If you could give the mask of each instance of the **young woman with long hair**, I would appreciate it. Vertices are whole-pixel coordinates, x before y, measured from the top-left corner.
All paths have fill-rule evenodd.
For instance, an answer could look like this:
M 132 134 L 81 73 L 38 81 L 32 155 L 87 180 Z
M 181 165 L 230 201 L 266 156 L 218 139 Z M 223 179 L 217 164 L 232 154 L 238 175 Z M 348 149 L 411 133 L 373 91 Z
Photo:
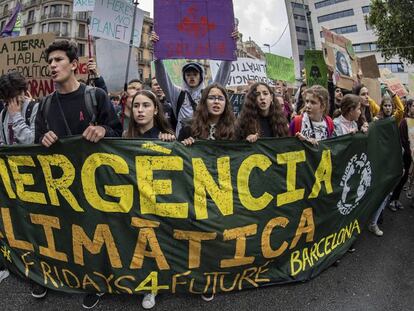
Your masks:
M 164 115 L 162 106 L 155 94 L 147 90 L 141 90 L 135 94 L 132 100 L 132 115 L 127 130 L 123 133 L 123 137 L 130 138 L 145 138 L 160 139 L 166 141 L 176 140 L 172 130 L 169 125 L 169 124 Z
M 277 99 L 275 94 L 267 84 L 259 81 L 251 86 L 246 96 L 242 110 L 237 122 L 237 132 L 240 139 L 245 139 L 250 142 L 254 142 L 261 137 L 284 137 L 289 136 L 289 130 L 287 118 L 285 116 L 283 108 Z
M 341 103 L 341 115 L 333 120 L 334 124 L 334 136 L 338 136 L 345 135 L 351 133 L 355 133 L 358 131 L 358 127 L 357 122 L 361 114 L 361 108 L 360 97 L 356 95 L 352 94 L 347 94 L 342 98 Z
M 218 84 L 212 84 L 203 90 L 202 96 L 194 114 L 191 124 L 184 127 L 180 132 L 178 140 L 183 142 L 186 145 L 190 145 L 194 143 L 195 139 L 220 140 L 233 140 L 235 137 L 235 130 L 234 126 L 235 122 L 235 117 L 225 88 Z

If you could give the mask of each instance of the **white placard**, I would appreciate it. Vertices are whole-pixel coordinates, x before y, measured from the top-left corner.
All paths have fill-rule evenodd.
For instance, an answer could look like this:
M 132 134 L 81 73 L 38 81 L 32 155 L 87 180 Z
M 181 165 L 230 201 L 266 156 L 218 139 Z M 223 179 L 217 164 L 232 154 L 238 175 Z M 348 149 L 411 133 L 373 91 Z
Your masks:
M 98 39 L 96 42 L 96 55 L 97 65 L 100 73 L 104 79 L 109 92 L 115 92 L 123 90 L 125 80 L 125 76 L 127 64 L 129 45 L 119 42 L 103 39 Z M 132 47 L 132 51 L 128 76 L 128 80 L 139 78 L 138 68 L 137 49 Z
M 94 11 L 93 11 L 90 25 L 91 35 L 98 37 L 121 42 L 129 44 L 131 37 L 131 33 L 134 10 L 134 6 L 131 4 L 123 0 L 96 0 Z M 140 44 L 144 15 L 144 11 L 137 8 L 135 28 L 133 40 L 133 45 L 138 47 Z
M 93 11 L 94 9 L 95 4 L 95 0 L 74 0 L 73 3 L 73 12 L 82 12 Z
M 266 69 L 266 62 L 261 60 L 248 58 L 238 58 L 236 62 L 235 60 L 232 64 L 231 72 L 229 80 L 226 86 L 227 87 L 243 86 L 248 85 L 248 81 L 264 82 L 272 86 L 274 85 L 273 81 L 267 78 Z M 219 61 L 210 60 L 210 67 L 213 80 L 215 76 L 216 76 L 221 62 Z

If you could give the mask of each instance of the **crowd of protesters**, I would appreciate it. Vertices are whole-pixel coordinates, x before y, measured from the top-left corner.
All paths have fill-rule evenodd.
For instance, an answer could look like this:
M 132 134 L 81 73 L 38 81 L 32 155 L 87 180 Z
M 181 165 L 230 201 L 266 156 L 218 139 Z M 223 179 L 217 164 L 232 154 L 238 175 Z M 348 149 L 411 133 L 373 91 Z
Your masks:
M 26 78 L 17 72 L 10 72 L 0 77 L 0 99 L 5 104 L 0 116 L 0 143 L 6 145 L 39 143 L 48 148 L 61 138 L 73 135 L 82 135 L 84 139 L 96 143 L 105 137 L 115 137 L 157 139 L 165 141 L 178 141 L 189 147 L 201 139 L 214 140 L 245 140 L 252 144 L 262 137 L 282 137 L 293 136 L 302 141 L 317 145 L 319 141 L 332 137 L 369 131 L 369 124 L 385 118 L 394 118 L 400 129 L 404 163 L 404 174 L 400 182 L 372 216 L 368 229 L 378 237 L 384 234 L 378 225 L 384 208 L 388 205 L 391 211 L 396 211 L 403 208 L 399 198 L 412 170 L 412 149 L 414 145 L 410 140 L 414 127 L 414 106 L 412 98 L 404 101 L 386 88 L 379 106 L 369 95 L 369 88 L 359 83 L 350 92 L 335 86 L 332 80 L 332 70 L 330 70 L 328 88 L 317 85 L 309 87 L 303 82 L 295 96 L 289 95 L 286 83 L 277 80 L 274 87 L 262 82 L 255 82 L 246 87 L 244 103 L 237 118 L 234 114 L 228 91 L 224 86 L 230 75 L 231 61 L 222 62 L 215 80 L 206 86 L 203 66 L 195 62 L 188 63 L 182 68 L 183 88 L 173 84 L 161 60 L 155 60 L 156 73 L 147 86 L 141 80 L 131 80 L 126 91 L 120 95 L 108 95 L 104 79 L 97 74 L 96 64 L 92 61 L 88 65 L 89 70 L 94 73 L 94 78 L 85 84 L 78 81 L 75 74 L 78 63 L 77 48 L 71 41 L 54 41 L 45 51 L 51 76 L 58 90 L 40 100 L 33 99 L 28 92 Z M 93 308 L 103 294 L 89 294 L 84 297 L 83 307 Z M 155 305 L 155 294 L 146 294 L 141 305 L 147 310 Z M 46 297 L 47 288 L 34 284 L 32 294 L 36 298 Z M 10 274 L 4 267 L 0 267 L 0 282 Z M 160 38 L 154 32 L 150 39 L 156 43 Z M 209 301 L 215 297 L 201 295 L 204 300 Z M 235 32 L 231 36 L 236 39 L 239 33 Z M 407 194 L 411 194 L 408 183 Z

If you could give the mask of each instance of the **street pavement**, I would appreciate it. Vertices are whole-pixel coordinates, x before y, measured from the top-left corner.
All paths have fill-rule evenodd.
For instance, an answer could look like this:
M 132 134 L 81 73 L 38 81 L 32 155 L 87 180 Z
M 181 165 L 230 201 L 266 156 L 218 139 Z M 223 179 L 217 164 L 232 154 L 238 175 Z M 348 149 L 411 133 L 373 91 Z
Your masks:
M 414 310 L 414 208 L 409 207 L 409 201 L 403 200 L 406 209 L 395 212 L 386 209 L 381 227 L 384 232 L 384 237 L 377 237 L 365 229 L 355 245 L 357 252 L 346 254 L 337 267 L 331 267 L 312 280 L 304 283 L 268 287 L 226 294 L 219 294 L 212 302 L 203 302 L 199 296 L 181 295 L 162 295 L 157 298 L 157 303 L 153 310 L 193 310 L 236 311 L 247 310 L 328 311 L 410 311 Z M 15 276 L 11 276 L 0 284 L 0 311 L 13 310 L 82 310 L 82 295 L 72 295 L 50 291 L 45 299 L 36 300 L 30 296 L 30 284 Z M 102 296 L 101 302 L 92 310 L 143 310 L 141 306 L 142 296 L 114 295 Z

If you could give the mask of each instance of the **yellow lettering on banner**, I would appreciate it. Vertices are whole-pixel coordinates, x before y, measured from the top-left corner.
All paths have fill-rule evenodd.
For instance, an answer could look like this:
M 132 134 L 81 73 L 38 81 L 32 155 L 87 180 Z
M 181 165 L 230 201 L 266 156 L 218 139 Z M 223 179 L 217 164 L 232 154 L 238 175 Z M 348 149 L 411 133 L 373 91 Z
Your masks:
M 71 288 L 80 288 L 81 285 L 79 280 L 77 276 L 74 273 L 67 269 L 62 269 L 62 272 L 67 286 L 69 286 Z M 71 284 L 69 279 L 68 276 L 69 274 L 75 281 L 76 284 L 74 285 Z
M 49 278 L 51 282 L 55 288 L 59 288 L 59 286 L 57 282 L 54 279 L 51 274 L 52 271 L 51 268 L 46 262 L 42 261 L 40 262 L 44 279 L 44 285 L 46 285 L 48 284 L 48 280 Z
M 289 152 L 277 155 L 277 164 L 287 164 L 287 169 L 286 186 L 287 192 L 283 193 L 277 195 L 277 206 L 281 206 L 298 201 L 304 198 L 305 188 L 296 189 L 296 172 L 297 164 L 306 160 L 305 151 L 297 151 L 295 152 Z
M 244 270 L 241 277 L 239 281 L 238 289 L 241 290 L 242 290 L 243 281 L 245 280 L 251 284 L 255 287 L 258 287 L 258 284 L 250 277 L 253 277 L 256 273 L 258 269 L 256 267 L 252 267 Z
M 13 190 L 11 186 L 11 182 L 6 165 L 4 160 L 0 158 L 0 176 L 2 180 L 3 184 L 9 198 L 14 199 L 16 198 L 16 195 Z
M 264 265 L 259 267 L 254 280 L 257 283 L 266 282 L 270 282 L 270 279 L 268 278 L 261 279 L 259 278 L 260 274 L 265 273 L 270 269 L 263 269 L 272 261 L 267 261 Z
M 7 208 L 1 208 L 1 212 L 4 226 L 5 234 L 9 244 L 11 248 L 15 247 L 23 250 L 34 251 L 33 245 L 30 243 L 26 241 L 22 240 L 17 240 L 14 235 L 14 232 L 12 223 L 9 209 Z
M 174 171 L 183 171 L 183 159 L 176 156 L 136 156 L 136 165 L 137 177 L 140 200 L 141 214 L 151 214 L 165 217 L 178 218 L 188 218 L 188 203 L 156 203 L 156 195 L 167 195 L 172 194 L 172 180 L 154 180 L 153 171 L 161 170 Z
M 300 251 L 295 251 L 291 253 L 291 261 L 290 259 L 291 267 L 291 275 L 294 276 L 298 274 L 302 269 L 302 262 L 300 258 Z
M 178 240 L 189 240 L 189 255 L 188 269 L 200 268 L 201 243 L 203 241 L 210 240 L 214 240 L 218 234 L 214 232 L 213 233 L 203 232 L 190 231 L 174 230 L 174 238 Z
M 49 257 L 61 261 L 68 262 L 67 256 L 64 252 L 60 252 L 56 250 L 55 241 L 52 228 L 60 229 L 60 222 L 58 217 L 36 214 L 30 214 L 31 221 L 33 224 L 42 225 L 46 238 L 47 243 L 47 247 L 39 246 L 39 251 L 41 255 Z
M 52 205 L 56 206 L 60 206 L 59 198 L 57 194 L 58 190 L 60 193 L 66 200 L 75 211 L 81 212 L 83 211 L 75 197 L 69 189 L 73 182 L 75 177 L 75 169 L 73 165 L 66 156 L 58 154 L 52 155 L 38 155 L 37 157 L 42 167 L 44 175 L 46 186 L 50 199 Z M 56 166 L 60 168 L 63 172 L 61 178 L 53 178 L 51 166 Z
M 159 227 L 160 223 L 159 222 L 142 219 L 136 217 L 132 217 L 131 225 L 135 227 L 140 228 L 138 236 L 138 240 L 135 248 L 132 260 L 130 265 L 130 269 L 141 269 L 143 264 L 144 258 L 147 257 L 154 258 L 160 270 L 164 270 L 171 269 L 161 249 L 157 238 L 154 229 L 155 228 Z M 147 249 L 147 244 L 150 248 L 149 252 Z
M 273 258 L 277 257 L 281 255 L 285 252 L 288 247 L 288 244 L 285 240 L 282 244 L 278 249 L 274 250 L 273 250 L 271 245 L 270 244 L 270 238 L 274 228 L 279 226 L 283 228 L 285 228 L 289 222 L 288 218 L 282 217 L 277 217 L 270 220 L 265 227 L 262 234 L 261 244 L 262 246 L 262 252 L 264 257 L 267 258 Z
M 177 293 L 176 292 L 176 286 L 179 285 L 184 285 L 188 283 L 185 281 L 177 281 L 178 278 L 183 276 L 187 276 L 191 274 L 191 272 L 190 270 L 183 273 L 173 275 L 172 282 L 172 289 L 171 289 L 173 294 Z
M 306 242 L 312 242 L 314 237 L 315 227 L 313 217 L 313 212 L 312 208 L 308 208 L 303 210 L 300 221 L 299 225 L 296 232 L 295 237 L 290 246 L 290 250 L 291 249 L 295 248 L 302 235 L 302 234 L 306 234 Z
M 245 256 L 246 246 L 246 237 L 249 236 L 255 235 L 257 231 L 257 227 L 256 223 L 251 225 L 225 230 L 223 233 L 223 240 L 226 241 L 232 240 L 236 240 L 236 249 L 234 258 L 221 260 L 220 265 L 221 268 L 226 268 L 244 265 L 250 264 L 254 262 L 255 257 L 251 256 L 247 257 Z
M 104 200 L 98 193 L 96 182 L 96 170 L 101 166 L 108 166 L 112 168 L 116 174 L 122 174 L 129 175 L 129 168 L 127 162 L 121 157 L 115 154 L 99 153 L 94 153 L 87 158 L 84 163 L 82 168 L 81 175 L 83 190 L 86 199 L 91 206 L 96 209 L 105 212 L 114 212 L 127 213 L 131 210 L 133 201 L 133 185 L 118 185 L 116 186 L 104 185 L 105 194 L 112 197 L 119 198 L 119 202 L 113 202 Z
M 108 276 L 110 277 L 107 277 L 104 275 L 98 272 L 95 272 L 94 270 L 93 274 L 94 274 L 101 277 L 102 278 L 103 278 L 107 286 L 107 290 L 109 294 L 113 293 L 112 287 L 111 285 L 111 281 L 114 277 L 114 275 L 112 274 Z
M 158 273 L 157 271 L 153 271 L 148 275 L 146 279 L 141 282 L 135 290 L 136 292 L 143 291 L 151 292 L 153 294 L 157 294 L 159 290 L 164 289 L 169 289 L 169 285 L 162 285 L 158 286 Z M 147 286 L 148 283 L 151 283 L 151 286 Z
M 129 294 L 133 294 L 133 291 L 129 288 L 120 284 L 121 281 L 125 279 L 129 279 L 131 282 L 135 282 L 135 277 L 130 275 L 125 275 L 120 277 L 115 280 L 114 284 L 118 289 L 123 290 L 127 293 Z
M 312 188 L 312 191 L 308 198 L 317 198 L 321 189 L 322 182 L 324 182 L 326 189 L 326 193 L 329 194 L 333 192 L 331 181 L 332 176 L 332 172 L 331 151 L 329 150 L 324 150 L 322 154 L 321 160 L 319 165 L 315 173 L 315 182 Z
M 272 163 L 270 159 L 267 156 L 259 154 L 254 154 L 243 160 L 239 168 L 237 178 L 237 187 L 241 204 L 247 209 L 251 211 L 258 211 L 263 209 L 273 200 L 273 196 L 266 192 L 258 198 L 253 197 L 250 191 L 249 182 L 250 175 L 254 168 L 258 168 L 264 171 L 270 167 Z
M 105 244 L 108 256 L 110 260 L 111 266 L 114 268 L 122 268 L 122 262 L 111 232 L 109 226 L 106 224 L 98 224 L 95 231 L 93 241 L 91 241 L 81 226 L 75 225 L 72 225 L 73 247 L 74 262 L 79 265 L 84 266 L 84 257 L 83 248 L 87 249 L 91 254 L 95 255 L 100 253 L 104 244 Z
M 220 290 L 223 292 L 228 292 L 233 291 L 236 286 L 238 281 L 240 277 L 240 273 L 237 273 L 235 278 L 234 279 L 233 284 L 229 287 L 231 288 L 226 288 L 224 284 L 224 280 L 225 274 L 231 274 L 229 273 L 222 273 L 220 277 Z
M 82 283 L 82 289 L 86 290 L 86 287 L 91 285 L 97 290 L 95 291 L 101 292 L 101 290 L 99 286 L 90 278 L 88 274 L 85 274 Z
M 29 269 L 30 271 L 29 267 L 34 265 L 34 262 L 32 261 L 26 261 L 26 257 L 31 254 L 31 252 L 27 252 L 23 254 L 22 253 L 21 257 L 23 264 L 24 262 L 25 270 L 25 276 L 28 277 L 29 275 Z
M 194 204 L 196 219 L 208 219 L 207 204 L 207 191 L 211 198 L 215 203 L 222 215 L 226 216 L 233 214 L 233 189 L 231 181 L 230 158 L 228 157 L 222 157 L 217 159 L 217 164 L 218 186 L 215 182 L 201 158 L 196 158 L 192 159 L 194 175 L 193 179 L 194 183 Z
M 8 163 L 14 179 L 16 186 L 16 191 L 17 195 L 22 201 L 41 204 L 47 204 L 46 198 L 44 194 L 39 192 L 29 191 L 25 191 L 25 186 L 31 186 L 35 184 L 34 179 L 32 174 L 19 172 L 19 167 L 24 166 L 35 167 L 34 161 L 31 156 L 9 156 L 8 159 Z

